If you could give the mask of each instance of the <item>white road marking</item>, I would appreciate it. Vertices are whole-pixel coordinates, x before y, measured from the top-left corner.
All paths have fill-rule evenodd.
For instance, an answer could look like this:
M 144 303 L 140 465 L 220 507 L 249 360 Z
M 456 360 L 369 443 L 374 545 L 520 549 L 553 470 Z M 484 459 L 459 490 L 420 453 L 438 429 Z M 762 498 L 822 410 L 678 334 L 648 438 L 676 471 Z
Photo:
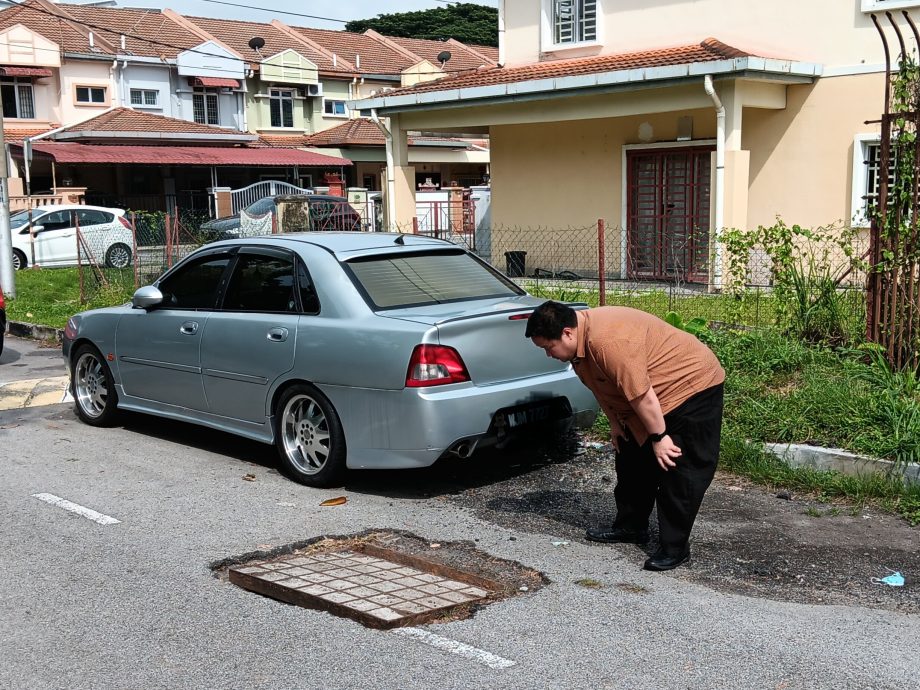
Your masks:
M 120 520 L 74 503 L 49 493 L 32 494 L 33 497 L 50 504 L 77 514 L 100 524 L 105 525 L 120 524 Z
M 422 629 L 410 627 L 392 629 L 393 633 L 412 638 L 436 648 L 446 651 L 483 664 L 493 669 L 503 669 L 514 666 L 516 662 L 454 640 L 440 636 Z
M 74 402 L 74 398 L 70 391 L 69 387 L 65 390 L 60 402 L 63 403 Z

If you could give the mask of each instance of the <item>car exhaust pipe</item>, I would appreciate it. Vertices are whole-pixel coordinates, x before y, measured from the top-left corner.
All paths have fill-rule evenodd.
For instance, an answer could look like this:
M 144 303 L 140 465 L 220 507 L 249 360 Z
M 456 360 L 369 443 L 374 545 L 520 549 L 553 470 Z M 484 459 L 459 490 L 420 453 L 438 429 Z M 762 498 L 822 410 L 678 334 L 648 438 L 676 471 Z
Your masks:
M 462 459 L 466 459 L 470 457 L 475 450 L 478 441 L 462 440 L 452 445 L 449 451 L 451 453 Z

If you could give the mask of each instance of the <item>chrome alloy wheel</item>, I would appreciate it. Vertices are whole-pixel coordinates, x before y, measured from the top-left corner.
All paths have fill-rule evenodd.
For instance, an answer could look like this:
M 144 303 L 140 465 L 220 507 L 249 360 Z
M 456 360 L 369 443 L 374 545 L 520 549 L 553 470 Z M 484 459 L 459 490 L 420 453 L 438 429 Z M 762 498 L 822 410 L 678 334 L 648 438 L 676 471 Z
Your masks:
M 285 452 L 292 465 L 300 472 L 310 475 L 318 473 L 325 467 L 331 451 L 329 423 L 319 403 L 308 395 L 300 394 L 292 397 L 286 404 L 282 413 L 280 425 Z
M 76 363 L 73 376 L 74 386 L 74 396 L 79 406 L 89 418 L 99 418 L 105 411 L 109 393 L 104 365 L 93 352 L 86 352 L 79 357 Z
M 124 244 L 118 243 L 109 248 L 107 257 L 109 266 L 119 269 L 124 268 L 130 265 L 131 257 L 130 249 Z

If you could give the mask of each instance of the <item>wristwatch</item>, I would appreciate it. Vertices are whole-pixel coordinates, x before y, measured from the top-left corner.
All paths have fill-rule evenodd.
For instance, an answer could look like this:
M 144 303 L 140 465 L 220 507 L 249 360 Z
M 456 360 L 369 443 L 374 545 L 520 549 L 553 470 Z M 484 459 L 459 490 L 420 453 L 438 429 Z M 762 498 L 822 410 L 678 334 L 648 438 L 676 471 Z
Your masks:
M 667 429 L 660 433 L 650 433 L 647 437 L 653 442 L 660 442 L 664 437 L 668 435 Z

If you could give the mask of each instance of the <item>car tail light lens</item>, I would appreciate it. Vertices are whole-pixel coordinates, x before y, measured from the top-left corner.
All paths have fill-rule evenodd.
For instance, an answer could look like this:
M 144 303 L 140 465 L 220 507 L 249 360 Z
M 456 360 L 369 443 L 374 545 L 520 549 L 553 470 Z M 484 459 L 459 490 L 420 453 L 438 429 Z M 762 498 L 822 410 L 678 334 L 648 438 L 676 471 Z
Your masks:
M 72 317 L 67 322 L 64 332 L 64 337 L 69 340 L 75 340 L 77 333 L 77 329 L 75 321 Z
M 458 352 L 451 347 L 436 345 L 417 345 L 413 351 L 409 364 L 406 381 L 406 387 L 425 387 L 470 381 L 470 377 Z
M 132 228 L 131 224 L 128 219 L 127 219 L 123 216 L 117 216 L 118 219 L 121 224 L 126 228 L 130 230 Z

